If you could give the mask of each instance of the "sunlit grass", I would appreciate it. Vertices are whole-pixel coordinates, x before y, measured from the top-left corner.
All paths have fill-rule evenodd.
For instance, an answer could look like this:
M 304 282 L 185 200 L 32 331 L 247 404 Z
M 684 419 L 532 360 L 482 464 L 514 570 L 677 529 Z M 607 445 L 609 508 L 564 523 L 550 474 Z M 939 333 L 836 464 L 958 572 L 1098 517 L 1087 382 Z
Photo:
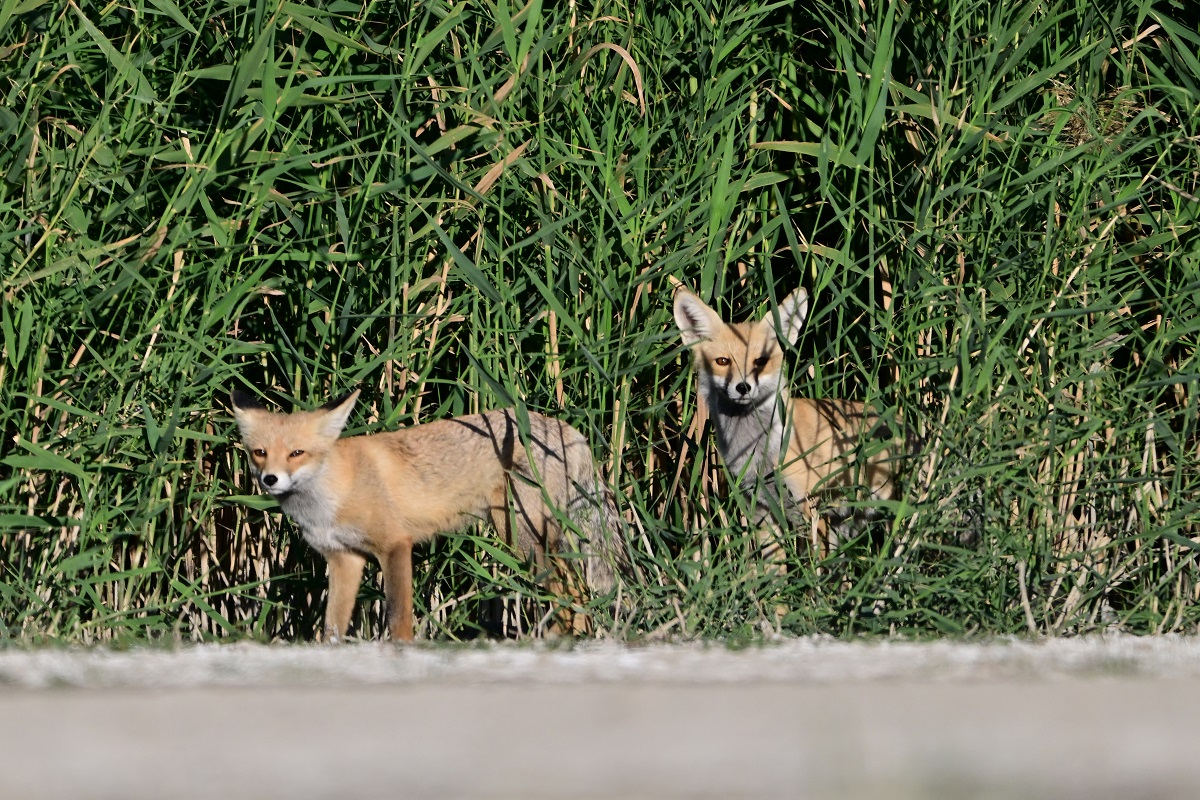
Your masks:
M 1145 2 L 857 4 L 553 5 L 293 3 L 140 1 L 101 6 L 30 1 L 0 6 L 0 264 L 4 286 L 0 372 L 0 636 L 91 641 L 127 637 L 309 637 L 319 625 L 325 567 L 270 502 L 252 492 L 223 397 L 236 385 L 285 404 L 313 404 L 356 384 L 365 396 L 353 433 L 516 403 L 563 417 L 589 436 L 630 523 L 641 579 L 626 589 L 632 608 L 609 626 L 619 636 L 757 636 L 785 603 L 784 632 L 944 634 L 1078 631 L 1115 623 L 1137 632 L 1195 629 L 1199 532 L 1197 394 L 1200 39 L 1178 6 Z M 819 562 L 796 538 L 786 582 L 758 571 L 753 538 L 697 414 L 695 389 L 670 316 L 670 276 L 683 281 L 731 317 L 754 315 L 803 284 L 814 309 L 792 362 L 796 393 L 864 397 L 925 442 L 890 521 Z M 443 638 L 524 624 L 505 598 L 541 596 L 527 572 L 489 538 L 465 531 L 423 551 L 417 601 L 425 635 Z M 379 590 L 366 587 L 360 626 L 379 635 Z

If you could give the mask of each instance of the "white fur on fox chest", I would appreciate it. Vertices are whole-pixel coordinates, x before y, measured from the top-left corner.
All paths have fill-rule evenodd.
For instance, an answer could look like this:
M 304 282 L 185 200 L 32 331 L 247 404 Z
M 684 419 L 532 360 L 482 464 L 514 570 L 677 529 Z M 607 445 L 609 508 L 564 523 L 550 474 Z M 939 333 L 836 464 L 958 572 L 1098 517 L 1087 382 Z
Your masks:
M 364 543 L 364 533 L 353 526 L 342 525 L 337 522 L 336 505 L 329 501 L 327 494 L 319 491 L 311 492 L 300 490 L 288 496 L 281 504 L 284 510 L 301 528 L 304 539 L 313 547 L 323 554 L 350 549 L 356 550 L 361 549 Z
M 729 472 L 744 479 L 754 477 L 765 470 L 770 470 L 779 463 L 784 443 L 784 426 L 777 399 L 772 398 L 744 414 L 735 416 L 719 414 L 716 402 L 709 402 L 709 408 L 713 413 L 719 451 Z

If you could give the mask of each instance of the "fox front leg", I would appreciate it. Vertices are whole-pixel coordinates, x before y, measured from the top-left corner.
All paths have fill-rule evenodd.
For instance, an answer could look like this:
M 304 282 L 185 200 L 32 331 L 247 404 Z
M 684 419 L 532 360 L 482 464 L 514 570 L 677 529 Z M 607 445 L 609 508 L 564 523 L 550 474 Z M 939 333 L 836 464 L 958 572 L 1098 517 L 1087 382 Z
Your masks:
M 385 593 L 387 599 L 388 617 L 391 636 L 394 641 L 410 642 L 414 636 L 412 552 L 414 544 L 409 540 L 401 539 L 383 558 Z
M 338 643 L 346 636 L 353 611 L 366 562 L 366 558 L 355 552 L 347 550 L 327 553 L 329 587 L 326 610 L 324 631 L 326 642 Z

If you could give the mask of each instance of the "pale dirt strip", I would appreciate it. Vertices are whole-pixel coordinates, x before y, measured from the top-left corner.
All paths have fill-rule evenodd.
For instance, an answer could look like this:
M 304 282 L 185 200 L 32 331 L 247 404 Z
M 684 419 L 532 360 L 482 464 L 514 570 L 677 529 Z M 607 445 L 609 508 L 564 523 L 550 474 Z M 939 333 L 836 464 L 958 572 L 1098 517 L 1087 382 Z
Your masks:
M 241 686 L 336 686 L 449 682 L 573 683 L 651 681 L 670 683 L 738 683 L 754 681 L 817 683 L 903 679 L 976 680 L 986 678 L 1049 679 L 1099 675 L 1200 678 L 1200 638 L 1175 636 L 1155 637 L 1111 636 L 1032 641 L 1013 639 L 973 642 L 846 641 L 823 637 L 791 639 L 735 650 L 716 642 L 627 646 L 601 641 L 558 646 L 529 643 L 400 646 L 379 642 L 354 643 L 338 647 L 311 644 L 256 644 L 196 645 L 126 650 L 70 648 L 0 649 L 0 687 L 147 688 Z
M 510 798 L 897 798 L 1089 798 L 1200 798 L 1200 643 L 1196 639 L 1115 637 L 1027 643 L 857 643 L 808 638 L 741 650 L 695 644 L 622 647 L 604 642 L 559 649 L 517 644 L 456 648 L 359 644 L 339 648 L 239 644 L 125 651 L 57 649 L 0 650 L 0 798 Z

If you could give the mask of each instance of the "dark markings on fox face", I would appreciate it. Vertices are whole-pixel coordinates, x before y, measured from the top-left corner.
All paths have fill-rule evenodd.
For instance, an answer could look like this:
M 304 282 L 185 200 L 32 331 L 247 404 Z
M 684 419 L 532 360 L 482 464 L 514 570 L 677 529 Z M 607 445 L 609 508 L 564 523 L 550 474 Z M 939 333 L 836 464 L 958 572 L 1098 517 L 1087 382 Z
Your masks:
M 767 339 L 764 343 L 759 355 L 751 363 L 751 371 L 756 377 L 759 376 L 775 363 L 776 363 L 781 352 L 776 343 L 773 339 Z
M 715 353 L 709 352 L 713 346 L 711 339 L 705 346 L 704 353 L 709 362 L 709 369 L 712 374 L 723 377 L 734 363 L 733 353 L 727 351 Z M 741 342 L 744 347 L 748 347 L 749 341 L 747 333 L 739 326 L 730 326 L 729 330 L 735 338 Z
M 754 378 L 757 383 L 763 374 L 778 371 L 781 352 L 773 333 L 764 339 L 757 355 L 751 353 L 751 336 L 744 325 L 729 325 L 729 330 L 744 346 L 744 358 L 739 360 L 730 352 L 712 352 L 712 342 L 707 343 L 708 350 L 704 352 L 704 357 L 707 361 L 710 374 L 728 382 L 730 369 L 736 364 L 741 367 L 741 378 Z

